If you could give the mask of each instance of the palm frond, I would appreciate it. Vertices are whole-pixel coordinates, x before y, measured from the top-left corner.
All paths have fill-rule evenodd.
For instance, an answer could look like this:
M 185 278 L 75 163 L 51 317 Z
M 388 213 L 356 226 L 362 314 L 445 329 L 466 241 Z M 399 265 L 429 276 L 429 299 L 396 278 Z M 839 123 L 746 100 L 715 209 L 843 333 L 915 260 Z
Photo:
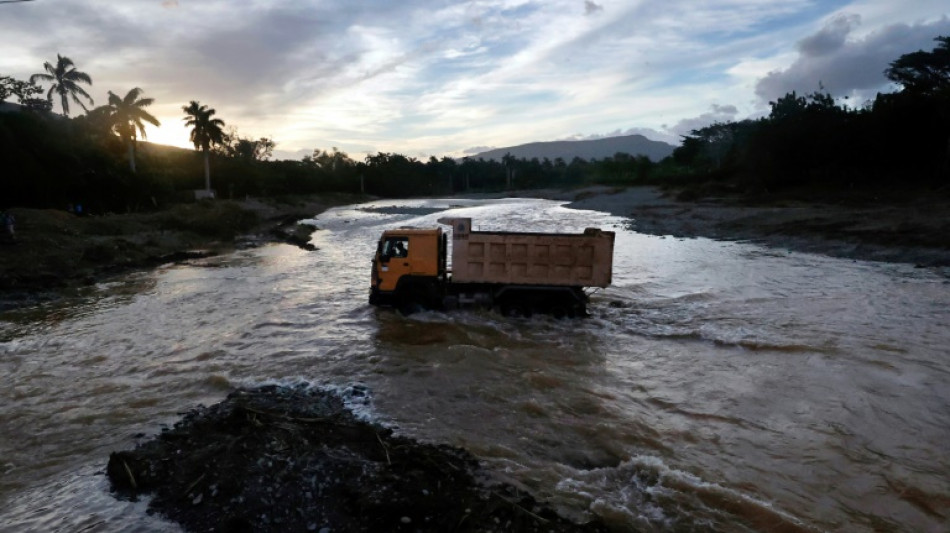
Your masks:
M 143 92 L 141 88 L 135 87 L 129 91 L 123 99 L 123 103 L 130 106 L 134 104 L 134 103 L 139 97 Z
M 79 82 L 88 84 L 92 86 L 92 80 L 90 76 L 86 73 L 75 70 L 72 70 L 67 73 L 65 77 L 75 82 L 79 83 Z
M 74 67 L 75 65 L 72 59 L 68 57 L 57 54 L 57 67 L 62 68 L 64 71 L 70 67 Z
M 49 74 L 43 73 L 37 73 L 39 74 L 34 74 L 30 76 L 29 81 L 31 83 L 35 83 L 39 80 L 46 81 L 51 81 L 55 79 L 55 77 Z

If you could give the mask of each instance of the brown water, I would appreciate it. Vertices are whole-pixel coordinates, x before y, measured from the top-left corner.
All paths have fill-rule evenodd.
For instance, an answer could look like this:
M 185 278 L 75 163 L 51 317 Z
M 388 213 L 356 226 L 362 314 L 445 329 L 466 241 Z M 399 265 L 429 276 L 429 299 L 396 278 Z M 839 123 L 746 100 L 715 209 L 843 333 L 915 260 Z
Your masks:
M 596 212 L 568 210 L 548 201 L 516 200 L 485 203 L 452 200 L 454 216 L 471 216 L 479 229 L 578 231 L 590 225 L 618 231 L 614 286 L 593 295 L 590 319 L 565 321 L 544 317 L 509 320 L 488 312 L 422 313 L 408 317 L 367 306 L 369 260 L 381 229 L 403 225 L 430 226 L 450 207 L 447 201 L 390 202 L 332 210 L 317 218 L 316 253 L 278 245 L 125 277 L 65 300 L 0 315 L 0 531 L 167 531 L 175 527 L 145 513 L 145 504 L 114 501 L 102 473 L 109 451 L 132 447 L 138 434 L 153 434 L 193 405 L 220 401 L 231 387 L 272 382 L 304 382 L 340 388 L 367 386 L 372 401 L 360 411 L 420 439 L 462 446 L 479 456 L 496 477 L 524 486 L 571 516 L 599 515 L 619 531 L 637 528 L 648 531 L 948 531 L 950 516 L 950 283 L 926 270 L 767 250 L 753 245 L 643 236 L 624 229 L 623 221 Z

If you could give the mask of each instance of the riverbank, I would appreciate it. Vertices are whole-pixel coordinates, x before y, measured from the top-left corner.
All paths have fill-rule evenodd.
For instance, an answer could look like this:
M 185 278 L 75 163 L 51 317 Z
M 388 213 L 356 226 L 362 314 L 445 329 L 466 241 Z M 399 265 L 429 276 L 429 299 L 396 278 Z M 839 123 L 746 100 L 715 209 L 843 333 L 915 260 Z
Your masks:
M 363 201 L 363 196 L 329 195 L 182 204 L 157 212 L 81 217 L 61 210 L 11 209 L 17 221 L 15 243 L 5 236 L 0 244 L 0 294 L 7 307 L 129 271 L 219 254 L 239 248 L 271 242 L 286 242 L 307 248 L 311 227 L 295 224 L 298 220 L 314 216 L 330 207 Z M 471 197 L 527 196 L 567 201 L 567 207 L 601 211 L 628 218 L 631 229 L 646 234 L 686 238 L 703 237 L 720 240 L 755 242 L 769 247 L 855 259 L 907 263 L 935 269 L 950 277 L 950 201 L 941 197 L 850 205 L 794 202 L 775 202 L 765 205 L 749 205 L 727 198 L 697 201 L 677 201 L 657 187 L 592 187 L 578 190 L 533 190 Z
M 776 248 L 854 259 L 904 263 L 935 269 L 944 275 L 950 275 L 950 200 L 937 197 L 922 197 L 897 201 L 868 202 L 852 205 L 777 201 L 767 204 L 749 205 L 732 198 L 711 199 L 700 201 L 678 201 L 656 187 L 634 187 L 622 189 L 597 188 L 577 193 L 567 207 L 601 211 L 628 218 L 630 228 L 640 233 L 685 238 L 703 237 L 717 240 L 746 241 Z
M 218 201 L 176 205 L 164 210 L 152 212 L 95 216 L 81 216 L 61 210 L 15 208 L 10 210 L 17 220 L 15 241 L 4 235 L 0 247 L 0 293 L 9 305 L 91 283 L 124 272 L 224 253 L 240 247 L 253 246 L 268 242 L 285 242 L 307 248 L 312 226 L 295 224 L 298 220 L 310 218 L 330 207 L 362 201 L 364 197 L 336 194 L 330 195 L 291 197 L 282 199 L 251 199 L 243 201 Z

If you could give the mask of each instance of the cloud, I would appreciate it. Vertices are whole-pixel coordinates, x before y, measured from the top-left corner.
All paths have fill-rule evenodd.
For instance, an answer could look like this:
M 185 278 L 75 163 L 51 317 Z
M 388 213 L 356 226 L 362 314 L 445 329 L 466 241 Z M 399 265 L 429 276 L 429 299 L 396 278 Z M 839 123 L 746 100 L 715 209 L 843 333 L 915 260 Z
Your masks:
M 496 149 L 498 147 L 492 146 L 475 146 L 466 149 L 462 151 L 463 154 L 468 155 L 472 155 Z
M 585 15 L 592 15 L 598 12 L 603 11 L 603 6 L 596 3 L 591 0 L 585 0 L 584 3 L 585 11 Z
M 912 24 L 894 24 L 882 27 L 862 38 L 848 39 L 860 23 L 860 17 L 853 15 L 840 15 L 833 18 L 817 32 L 800 40 L 797 47 L 798 53 L 791 65 L 784 69 L 771 72 L 758 81 L 754 92 L 762 102 L 772 101 L 792 91 L 806 94 L 823 88 L 833 96 L 849 96 L 862 101 L 887 88 L 890 83 L 883 74 L 889 64 L 904 54 L 921 49 L 933 50 L 935 36 L 950 34 L 950 20 L 945 16 L 937 20 Z
M 841 14 L 832 18 L 830 22 L 817 33 L 801 40 L 798 44 L 798 48 L 803 56 L 818 57 L 837 51 L 843 46 L 849 33 L 856 27 L 860 25 L 861 17 L 856 14 Z
M 739 113 L 737 107 L 733 105 L 723 105 L 713 104 L 709 111 L 698 116 L 682 119 L 672 126 L 667 128 L 667 131 L 679 138 L 683 136 L 688 135 L 693 131 L 717 123 L 722 123 L 735 121 Z
M 187 134 L 181 126 L 181 106 L 193 99 L 215 108 L 224 120 L 256 135 L 272 135 L 289 154 L 299 148 L 337 146 L 355 154 L 377 150 L 411 153 L 457 154 L 475 145 L 507 146 L 561 138 L 577 131 L 603 136 L 639 133 L 653 139 L 677 142 L 679 135 L 714 122 L 741 117 L 724 103 L 752 113 L 762 112 L 766 103 L 790 90 L 814 91 L 821 82 L 830 90 L 884 86 L 883 69 L 901 54 L 921 48 L 932 49 L 932 37 L 950 32 L 932 19 L 947 12 L 940 0 L 918 0 L 898 7 L 892 0 L 847 0 L 850 11 L 860 10 L 860 16 L 837 12 L 842 2 L 733 0 L 645 2 L 641 0 L 478 0 L 417 0 L 334 3 L 321 0 L 231 0 L 114 2 L 90 0 L 83 2 L 37 2 L 0 17 L 0 65 L 2 73 L 26 78 L 59 53 L 69 56 L 95 80 L 91 95 L 101 103 L 108 89 L 121 94 L 137 86 L 156 99 L 155 114 L 164 122 L 157 138 L 187 145 Z
M 683 136 L 689 135 L 693 131 L 717 123 L 731 122 L 736 120 L 740 112 L 737 106 L 713 104 L 708 111 L 697 116 L 681 119 L 671 126 L 664 125 L 659 128 L 639 127 L 633 127 L 625 129 L 617 129 L 607 133 L 586 135 L 576 134 L 562 138 L 557 140 L 594 140 L 620 136 L 641 135 L 651 140 L 660 141 L 675 145 L 679 145 Z

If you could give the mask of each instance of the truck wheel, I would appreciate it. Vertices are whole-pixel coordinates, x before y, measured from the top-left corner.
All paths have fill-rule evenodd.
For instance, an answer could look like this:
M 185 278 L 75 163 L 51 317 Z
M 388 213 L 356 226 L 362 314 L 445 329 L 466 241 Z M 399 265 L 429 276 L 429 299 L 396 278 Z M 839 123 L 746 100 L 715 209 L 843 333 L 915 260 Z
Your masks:
M 501 312 L 503 316 L 512 317 L 521 317 L 528 318 L 532 316 L 531 308 L 525 305 L 519 304 L 506 304 L 501 307 Z
M 402 314 L 407 315 L 429 309 L 433 309 L 437 308 L 439 304 L 437 291 L 430 285 L 416 284 L 411 286 L 406 287 L 400 291 L 399 303 L 397 307 Z
M 417 312 L 425 311 L 425 308 L 417 302 L 407 301 L 408 302 L 403 302 L 398 306 L 398 310 L 403 316 L 408 316 Z

